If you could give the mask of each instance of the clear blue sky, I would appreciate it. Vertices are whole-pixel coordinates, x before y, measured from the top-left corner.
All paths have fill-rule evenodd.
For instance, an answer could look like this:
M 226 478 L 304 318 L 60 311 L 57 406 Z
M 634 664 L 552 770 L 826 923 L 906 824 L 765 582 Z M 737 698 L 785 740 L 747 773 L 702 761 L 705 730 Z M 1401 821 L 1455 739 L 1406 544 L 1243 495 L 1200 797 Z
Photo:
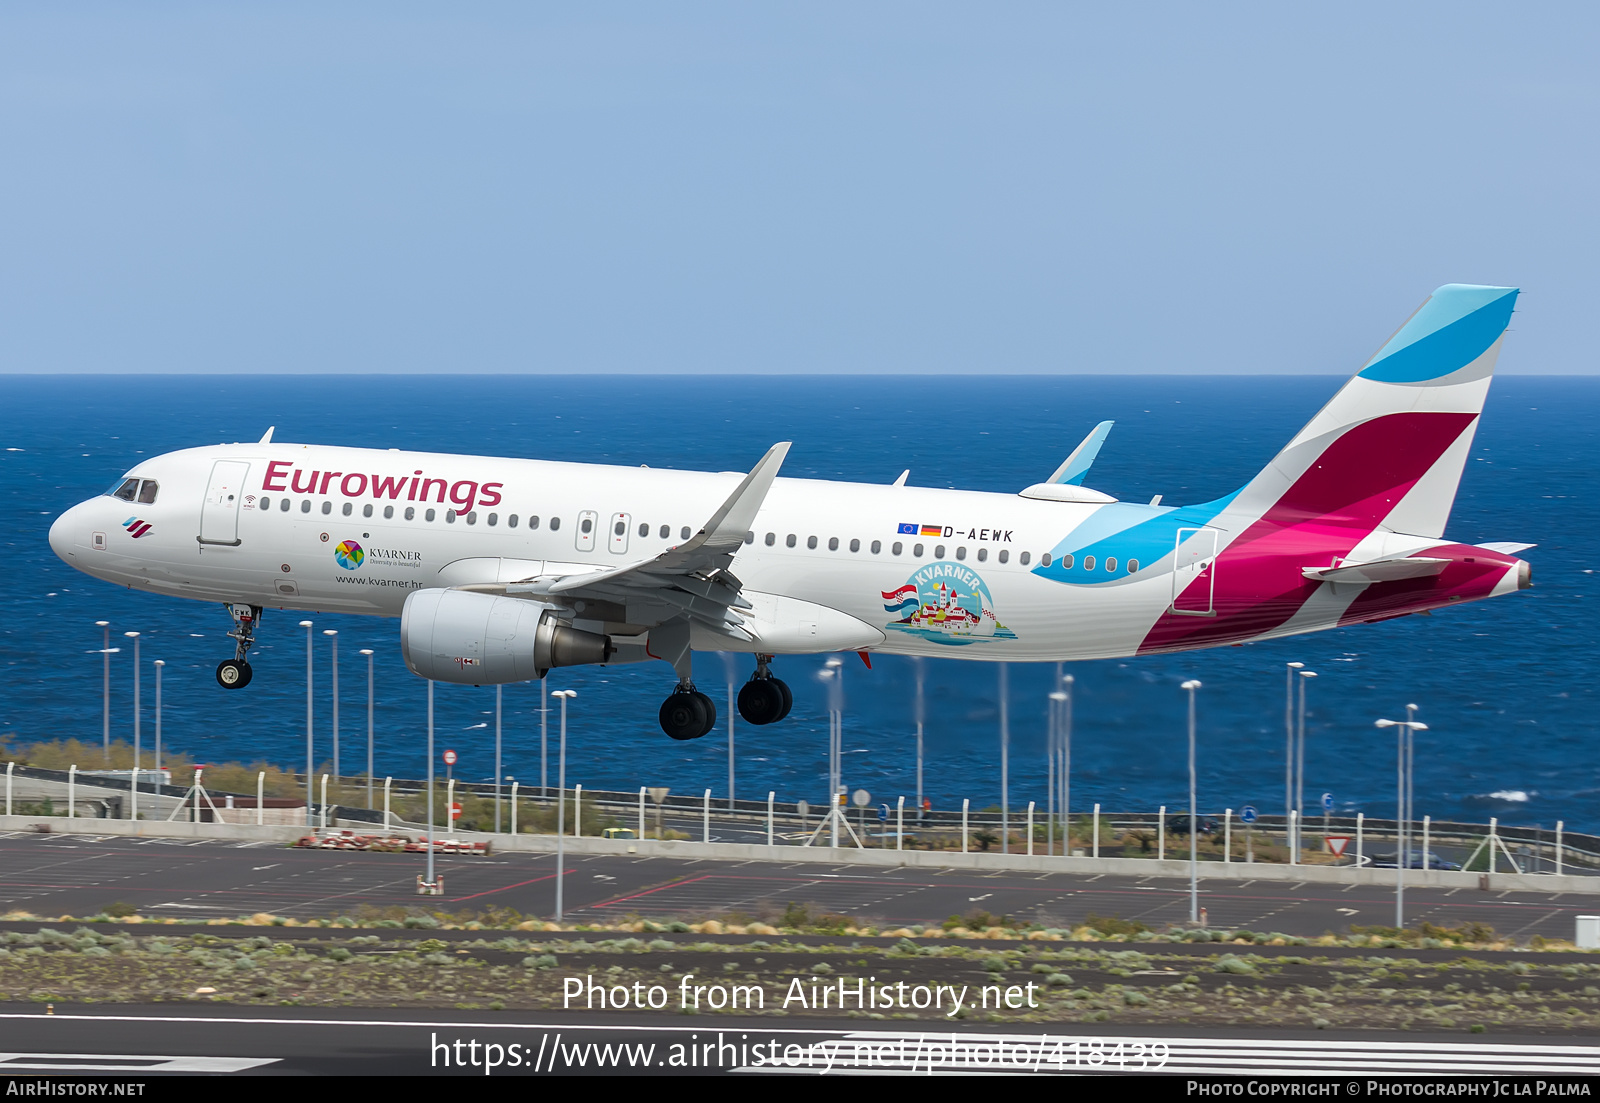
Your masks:
M 1595 373 L 1600 8 L 1574 4 L 782 4 L 10 3 L 0 15 L 0 372 L 182 372 L 1345 373 L 1355 369 L 1440 282 L 1515 284 L 1526 289 L 1501 366 L 1521 373 Z

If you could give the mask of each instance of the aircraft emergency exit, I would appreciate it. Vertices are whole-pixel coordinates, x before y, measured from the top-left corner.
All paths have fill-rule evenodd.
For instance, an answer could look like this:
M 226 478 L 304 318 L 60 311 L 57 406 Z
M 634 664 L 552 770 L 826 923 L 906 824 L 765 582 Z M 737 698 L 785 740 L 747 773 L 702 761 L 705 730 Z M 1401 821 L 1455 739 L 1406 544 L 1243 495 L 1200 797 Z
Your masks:
M 853 651 L 997 661 L 1079 660 L 1212 647 L 1385 619 L 1510 592 L 1531 584 L 1522 544 L 1460 545 L 1443 534 L 1517 294 L 1512 288 L 1450 285 L 1438 289 L 1259 474 L 1234 494 L 1184 507 L 1126 503 L 1081 485 L 1111 426 L 1102 422 L 1050 478 L 1012 495 L 923 488 L 778 478 L 789 444 L 777 443 L 744 475 L 279 443 L 272 440 L 186 449 L 142 461 L 105 493 L 65 511 L 49 532 L 53 550 L 70 565 L 112 584 L 223 604 L 234 621 L 235 653 L 216 668 L 224 688 L 250 683 L 249 654 L 265 608 L 398 616 L 404 662 L 420 677 L 479 686 L 537 679 L 552 667 L 664 660 L 678 677 L 659 714 L 664 731 L 678 740 L 703 736 L 716 724 L 716 707 L 690 680 L 693 650 L 748 652 L 755 670 L 737 698 L 741 716 L 757 725 L 783 719 L 792 696 L 770 667 L 776 655 Z

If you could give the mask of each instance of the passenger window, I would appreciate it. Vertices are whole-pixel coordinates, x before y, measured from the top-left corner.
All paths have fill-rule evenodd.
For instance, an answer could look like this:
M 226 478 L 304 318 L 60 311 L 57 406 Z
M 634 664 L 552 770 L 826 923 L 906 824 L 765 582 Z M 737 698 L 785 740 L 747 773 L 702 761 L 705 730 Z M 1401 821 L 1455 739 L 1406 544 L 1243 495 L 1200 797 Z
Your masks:
M 384 507 L 383 515 L 385 519 L 392 519 L 394 514 L 394 507 L 391 505 Z
M 497 513 L 490 512 L 487 516 L 487 524 L 491 527 L 496 527 L 499 518 Z
M 139 479 L 126 479 L 112 494 L 112 496 L 130 503 L 134 502 L 137 496 L 140 483 Z
M 746 545 L 750 545 L 754 544 L 755 538 L 755 533 L 752 531 L 747 531 L 744 541 Z
M 309 499 L 302 500 L 301 511 L 308 514 L 311 512 L 311 503 Z
M 818 545 L 818 539 L 815 535 L 808 537 L 807 544 L 808 549 L 815 550 Z
M 424 520 L 427 522 L 431 522 L 435 520 L 436 512 L 434 509 L 430 508 L 424 512 Z
M 829 538 L 828 547 L 830 551 L 837 551 L 839 547 L 839 539 L 836 537 Z
M 558 531 L 560 527 L 560 517 L 552 517 L 549 521 L 549 527 L 551 531 Z
M 934 559 L 941 559 L 945 558 L 946 548 L 944 545 L 937 545 L 934 550 Z
M 457 515 L 455 510 L 446 510 L 445 515 L 445 521 L 452 524 L 455 522 Z
M 968 550 L 963 546 L 956 549 L 956 558 L 959 560 L 964 561 Z
M 411 521 L 415 519 L 416 511 L 414 507 L 407 506 L 404 512 L 404 519 L 407 521 Z
M 860 548 L 860 543 L 859 539 L 853 538 L 850 542 L 850 552 L 859 552 Z
M 1001 549 L 998 554 L 998 561 L 1002 564 L 1008 563 L 1009 558 L 1009 552 L 1005 549 Z
M 920 544 L 914 545 L 912 553 L 915 558 L 921 558 L 924 553 L 924 545 Z
M 977 560 L 980 562 L 986 562 L 989 549 L 980 547 L 977 552 Z
M 153 504 L 156 500 L 158 489 L 158 484 L 152 480 L 146 480 L 142 482 L 139 498 L 140 504 Z
M 280 502 L 280 511 L 289 511 L 291 507 L 291 502 L 289 498 L 285 497 Z
M 1139 572 L 1139 561 L 1135 559 L 1131 559 L 1127 561 L 1126 568 L 1130 574 Z
M 903 546 L 902 542 L 896 541 L 891 546 L 891 554 L 898 556 L 902 554 Z
M 259 508 L 263 511 L 269 511 L 271 508 L 271 501 L 270 497 L 262 497 L 259 501 Z
M 585 518 L 580 521 L 580 532 L 586 535 L 592 531 L 593 525 L 592 519 Z
M 518 514 L 510 514 L 507 519 L 509 527 L 515 529 L 518 525 Z
M 367 504 L 363 506 L 363 518 L 372 518 L 374 510 L 372 504 Z
M 1060 562 L 1060 567 L 1065 570 L 1069 570 L 1074 567 L 1075 557 L 1070 553 L 1061 557 Z
M 670 528 L 667 524 L 660 525 L 659 534 L 659 538 L 664 540 L 669 538 L 670 534 Z
M 1109 573 L 1113 573 L 1116 571 L 1117 561 L 1115 557 L 1107 557 L 1105 560 L 1105 570 Z
M 626 531 L 626 526 L 625 522 L 618 520 L 614 527 L 614 534 L 619 537 L 624 535 Z
M 321 512 L 325 515 L 330 515 L 332 511 L 332 504 L 331 500 L 325 500 L 322 504 Z
M 770 547 L 775 545 L 776 537 L 776 533 L 768 532 L 765 537 L 764 542 L 766 546 Z
M 347 502 L 342 505 L 342 516 L 351 516 L 353 512 L 353 503 Z
M 527 523 L 529 530 L 537 530 L 540 526 L 540 517 L 537 515 L 530 515 Z
M 1029 552 L 1025 551 L 1020 554 L 1019 561 L 1021 565 L 1025 566 L 1030 563 L 1031 555 Z
M 870 552 L 875 555 L 881 553 L 881 541 L 874 540 L 870 546 Z
M 475 525 L 477 517 L 476 511 L 471 511 L 466 514 L 466 522 L 470 525 Z
M 680 531 L 680 539 L 687 540 L 692 536 L 691 529 L 687 526 L 683 526 Z
M 648 537 L 650 527 L 648 523 L 640 523 L 638 535 L 641 537 Z
M 1047 568 L 1051 565 L 1052 559 L 1051 553 L 1044 553 L 1041 557 L 1041 566 Z M 1093 568 L 1092 556 L 1085 563 L 1089 570 Z
M 796 535 L 791 533 L 786 536 L 786 546 L 789 548 L 795 548 L 797 541 Z

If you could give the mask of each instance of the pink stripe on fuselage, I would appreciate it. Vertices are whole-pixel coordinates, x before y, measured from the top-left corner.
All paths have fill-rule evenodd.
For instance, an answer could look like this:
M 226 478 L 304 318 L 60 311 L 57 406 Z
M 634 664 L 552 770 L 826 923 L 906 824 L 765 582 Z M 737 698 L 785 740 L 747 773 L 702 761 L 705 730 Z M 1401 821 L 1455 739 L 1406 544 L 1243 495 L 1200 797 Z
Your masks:
M 1242 641 L 1275 629 L 1295 615 L 1320 585 L 1301 574 L 1304 567 L 1331 566 L 1381 524 L 1403 497 L 1475 420 L 1476 414 L 1427 412 L 1392 414 L 1353 427 L 1332 443 L 1265 514 L 1220 553 L 1212 569 L 1215 579 L 1212 602 L 1215 616 L 1204 617 L 1163 613 L 1138 649 L 1141 654 Z M 1203 578 L 1185 590 L 1185 606 L 1196 607 L 1195 588 L 1206 585 Z

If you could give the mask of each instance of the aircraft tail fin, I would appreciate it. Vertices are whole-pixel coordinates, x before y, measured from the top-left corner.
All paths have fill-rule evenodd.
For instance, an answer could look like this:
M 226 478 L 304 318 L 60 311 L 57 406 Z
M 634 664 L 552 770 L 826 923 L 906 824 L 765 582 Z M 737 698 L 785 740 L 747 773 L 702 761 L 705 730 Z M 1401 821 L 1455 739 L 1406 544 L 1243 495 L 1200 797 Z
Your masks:
M 1442 537 L 1519 290 L 1513 288 L 1451 284 L 1440 287 L 1263 470 L 1226 507 L 1229 515 L 1293 526 L 1309 522 L 1392 531 L 1431 538 Z

